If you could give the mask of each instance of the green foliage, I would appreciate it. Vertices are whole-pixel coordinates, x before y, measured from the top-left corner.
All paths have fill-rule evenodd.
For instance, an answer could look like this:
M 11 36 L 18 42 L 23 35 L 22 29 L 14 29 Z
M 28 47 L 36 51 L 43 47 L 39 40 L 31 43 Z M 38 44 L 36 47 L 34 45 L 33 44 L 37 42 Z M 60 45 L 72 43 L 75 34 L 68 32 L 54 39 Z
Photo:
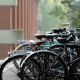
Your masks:
M 67 22 L 72 23 L 70 24 L 74 27 L 80 27 L 80 0 L 76 1 L 78 0 L 53 0 L 53 2 L 51 4 L 47 3 L 51 0 L 40 0 L 39 9 L 40 20 L 39 23 L 39 30 L 44 32 L 47 31 L 51 30 L 51 29 L 55 28 L 59 27 L 57 28 L 62 27 L 63 24 Z
M 76 1 L 77 0 L 63 0 L 62 2 L 65 6 L 67 3 L 67 8 L 68 6 L 69 10 L 67 14 L 69 16 L 67 16 L 69 21 L 73 27 L 80 27 L 80 0 Z M 66 2 L 67 1 L 69 2 Z
M 66 23 L 67 19 L 66 10 L 64 10 L 64 6 L 62 6 L 61 1 L 63 0 L 53 0 L 53 3 L 49 4 L 46 2 L 49 0 L 41 0 L 40 5 L 39 3 L 40 13 L 39 11 L 41 18 L 39 26 L 40 31 L 45 31 L 43 32 L 51 30 L 54 28 L 56 28 L 59 27 L 57 28 L 62 27 L 62 24 Z

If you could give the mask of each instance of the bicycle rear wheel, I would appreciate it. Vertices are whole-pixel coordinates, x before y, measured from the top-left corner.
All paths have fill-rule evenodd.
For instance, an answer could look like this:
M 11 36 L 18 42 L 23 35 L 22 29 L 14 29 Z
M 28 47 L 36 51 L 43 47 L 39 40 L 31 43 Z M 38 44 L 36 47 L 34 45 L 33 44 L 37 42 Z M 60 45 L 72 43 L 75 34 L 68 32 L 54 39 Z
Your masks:
M 58 59 L 58 56 L 54 53 L 49 51 L 45 51 L 41 50 L 42 51 L 37 51 L 33 53 L 26 57 L 21 66 L 21 77 L 22 75 L 21 80 L 66 80 L 67 76 L 67 70 L 64 63 L 63 62 L 59 57 Z M 27 64 L 32 64 L 33 66 L 33 63 L 36 64 L 37 68 L 34 69 L 35 66 L 31 67 Z M 35 71 L 39 73 L 37 74 L 36 72 L 37 77 L 34 76 Z M 29 73 L 29 72 L 32 74 L 31 76 Z M 25 73 L 26 76 L 24 76 Z
M 68 80 L 80 80 L 80 58 L 79 58 L 75 60 L 72 66 L 69 71 L 69 76 Z
M 66 63 L 67 64 L 68 63 L 67 60 L 68 59 L 64 49 L 64 45 L 53 45 L 55 46 L 51 46 L 49 49 L 49 51 L 52 51 L 58 54 L 58 55 L 62 55 L 61 56 Z M 77 53 L 76 49 L 77 51 L 76 47 L 72 46 L 68 46 L 68 48 L 66 45 L 67 51 L 67 52 L 70 58 L 70 62 L 74 60 L 79 57 L 77 54 Z
M 13 61 L 14 60 L 16 60 L 18 64 L 19 68 L 20 66 L 20 64 L 22 59 L 24 55 L 14 55 L 16 56 L 9 57 L 5 59 L 1 66 L 0 71 L 0 80 L 20 80 L 19 73 L 18 75 L 19 70 L 14 66 Z

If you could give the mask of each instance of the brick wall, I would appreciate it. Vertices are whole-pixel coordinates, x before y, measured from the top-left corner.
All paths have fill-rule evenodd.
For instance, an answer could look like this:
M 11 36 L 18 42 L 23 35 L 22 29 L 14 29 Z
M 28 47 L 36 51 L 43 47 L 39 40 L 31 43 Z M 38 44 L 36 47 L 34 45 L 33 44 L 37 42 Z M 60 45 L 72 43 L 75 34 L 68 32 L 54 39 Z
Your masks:
M 18 5 L 16 6 L 0 6 L 0 30 L 4 29 L 15 30 L 22 30 L 24 34 L 24 39 L 29 39 L 27 40 L 32 39 L 34 38 L 34 34 L 37 32 L 37 21 L 38 7 L 38 0 L 18 0 Z M 13 49 L 13 45 L 15 46 L 15 44 L 12 45 L 12 44 L 0 44 L 0 57 L 1 59 L 6 57 L 8 55 L 7 52 L 11 49 Z

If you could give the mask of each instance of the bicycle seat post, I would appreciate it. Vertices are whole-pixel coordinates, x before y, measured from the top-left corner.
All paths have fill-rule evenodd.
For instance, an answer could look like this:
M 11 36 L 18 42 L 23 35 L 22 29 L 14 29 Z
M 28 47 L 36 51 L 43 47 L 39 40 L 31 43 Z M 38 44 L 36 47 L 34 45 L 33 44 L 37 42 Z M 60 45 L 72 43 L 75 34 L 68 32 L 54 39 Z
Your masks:
M 62 38 L 60 37 L 56 39 L 58 40 L 57 41 L 63 44 L 64 46 L 64 51 L 66 55 L 67 59 L 67 63 L 68 61 L 67 66 L 70 66 L 70 57 L 67 50 L 67 46 L 68 40 L 66 38 Z
M 68 64 L 67 62 L 68 69 L 70 65 L 70 58 L 69 54 L 67 50 L 67 43 L 64 43 L 64 50 L 67 57 Z

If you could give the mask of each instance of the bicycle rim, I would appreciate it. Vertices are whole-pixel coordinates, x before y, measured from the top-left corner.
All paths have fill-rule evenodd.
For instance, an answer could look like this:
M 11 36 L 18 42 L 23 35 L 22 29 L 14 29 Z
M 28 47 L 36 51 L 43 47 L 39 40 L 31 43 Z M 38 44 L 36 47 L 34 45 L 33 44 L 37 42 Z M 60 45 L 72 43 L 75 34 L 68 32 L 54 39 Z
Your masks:
M 11 57 L 7 58 L 7 60 L 1 65 L 0 74 L 0 80 L 20 80 L 20 77 L 18 75 L 19 70 L 14 66 L 13 61 L 14 60 L 16 60 L 18 62 L 18 66 L 20 66 L 20 62 L 23 56 L 24 55 L 18 55 Z
M 27 75 L 30 79 L 30 80 L 65 80 L 66 76 L 66 72 L 64 64 L 61 62 L 62 61 L 58 59 L 57 56 L 52 53 L 43 51 L 39 52 L 36 52 L 32 55 L 28 57 L 23 61 L 21 71 L 21 76 L 22 74 L 21 80 L 29 80 L 29 79 L 26 79 L 24 75 L 24 72 L 26 76 Z M 35 76 L 31 77 L 32 76 L 28 75 L 28 70 L 30 70 L 30 68 L 28 64 L 29 64 L 29 62 L 29 61 L 33 63 L 30 63 L 30 64 L 34 63 L 34 64 L 38 67 L 34 69 L 38 69 L 37 68 L 40 70 L 35 70 L 39 73 L 38 74 L 37 76 L 39 76 L 35 78 Z M 28 67 L 28 69 L 27 70 L 24 68 Z M 32 70 L 31 73 L 33 74 Z
M 69 74 L 70 76 L 69 75 L 69 80 L 80 80 L 80 58 L 79 58 L 77 59 L 76 59 L 70 70 Z
M 17 55 L 20 54 L 18 55 L 22 55 L 26 54 L 25 51 L 26 52 L 25 47 L 26 49 L 27 44 L 22 44 L 18 46 L 17 46 L 13 52 L 12 54 L 13 56 L 16 55 L 16 52 L 17 54 Z M 18 64 L 17 60 L 13 60 L 13 63 L 15 67 L 19 70 L 20 68 Z M 24 51 L 24 52 L 21 53 L 21 50 Z M 18 51 L 20 50 L 20 52 L 18 53 L 17 52 Z M 24 56 L 23 60 L 25 58 Z

